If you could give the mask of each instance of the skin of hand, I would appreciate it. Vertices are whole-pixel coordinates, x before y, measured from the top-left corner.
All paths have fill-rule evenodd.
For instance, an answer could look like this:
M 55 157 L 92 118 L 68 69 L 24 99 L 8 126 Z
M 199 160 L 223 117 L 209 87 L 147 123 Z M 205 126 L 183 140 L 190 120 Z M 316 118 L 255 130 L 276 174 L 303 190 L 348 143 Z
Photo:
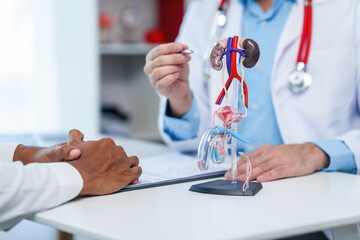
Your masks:
M 188 49 L 187 45 L 179 43 L 169 43 L 160 45 L 152 49 L 146 56 L 146 63 L 144 67 L 144 72 L 148 77 L 151 84 L 160 94 L 168 98 L 171 115 L 175 117 L 181 117 L 190 109 L 192 102 L 192 95 L 189 86 L 188 78 L 189 72 L 189 67 L 188 63 L 191 59 L 191 54 L 181 54 L 180 51 Z
M 70 162 L 69 163 L 78 170 L 83 179 L 83 188 L 79 195 L 102 195 L 112 193 L 119 190 L 138 179 L 141 174 L 142 170 L 139 164 L 139 159 L 135 156 L 128 157 L 122 147 L 115 145 L 114 141 L 110 138 L 105 138 L 98 141 L 90 141 L 82 142 L 76 145 L 82 152 L 81 156 L 78 160 Z
M 76 146 L 84 142 L 84 140 L 83 142 L 84 137 L 83 133 L 78 130 L 74 129 L 70 131 L 69 134 L 68 144 L 74 146 Z M 137 184 L 139 182 L 138 178 L 136 178 L 129 184 Z M 131 158 L 133 158 L 132 156 Z
M 264 182 L 283 178 L 301 176 L 310 174 L 327 167 L 329 164 L 329 156 L 313 143 L 303 143 L 305 144 L 273 145 L 263 145 L 259 147 L 252 152 L 248 154 L 252 165 L 252 173 L 250 179 L 251 181 L 255 179 L 260 182 Z M 238 181 L 246 181 L 246 165 L 244 161 L 238 161 L 237 168 Z M 226 179 L 231 180 L 231 168 L 225 175 Z
M 20 161 L 24 164 L 35 163 L 33 162 L 42 163 L 58 162 L 69 161 L 74 160 L 79 158 L 81 154 L 81 150 L 75 147 L 68 143 L 61 143 L 51 147 L 36 147 L 30 146 L 18 145 L 14 153 L 13 157 L 13 161 Z M 69 132 L 69 139 L 77 139 L 78 141 L 82 141 L 83 136 L 81 132 L 77 130 L 75 131 L 73 130 Z

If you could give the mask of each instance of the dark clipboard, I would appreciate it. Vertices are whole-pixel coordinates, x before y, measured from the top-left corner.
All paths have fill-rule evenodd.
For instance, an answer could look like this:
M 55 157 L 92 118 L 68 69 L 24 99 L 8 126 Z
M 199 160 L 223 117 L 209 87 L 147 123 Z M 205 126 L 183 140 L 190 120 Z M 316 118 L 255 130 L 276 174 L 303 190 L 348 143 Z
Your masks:
M 200 180 L 208 179 L 212 178 L 223 177 L 226 171 L 225 170 L 221 170 L 221 171 L 212 172 L 199 174 L 200 175 L 196 175 L 185 177 L 177 178 L 166 180 L 155 182 L 139 184 L 140 185 L 134 184 L 136 185 L 130 185 L 126 187 L 119 191 L 120 192 L 124 192 L 149 188 L 157 187 L 175 184 Z

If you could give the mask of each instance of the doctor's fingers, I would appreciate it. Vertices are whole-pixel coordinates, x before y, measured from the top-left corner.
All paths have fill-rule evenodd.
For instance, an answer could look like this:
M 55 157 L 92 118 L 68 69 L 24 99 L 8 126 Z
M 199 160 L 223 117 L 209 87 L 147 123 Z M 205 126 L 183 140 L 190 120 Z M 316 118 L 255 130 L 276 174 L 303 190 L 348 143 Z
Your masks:
M 153 86 L 155 86 L 156 82 L 161 79 L 168 75 L 180 72 L 181 71 L 184 69 L 184 65 L 168 65 L 170 66 L 165 66 L 157 68 L 155 68 L 152 72 L 150 76 L 150 81 Z
M 276 158 L 263 158 L 261 159 L 255 159 L 255 161 L 252 161 L 252 168 L 251 175 L 250 179 L 252 180 L 257 178 L 258 176 L 262 174 L 270 171 L 275 168 L 279 167 L 282 164 L 280 160 Z M 242 181 L 246 180 L 246 164 L 242 164 L 238 169 L 238 179 Z
M 266 172 L 262 174 L 257 177 L 257 181 L 262 182 L 270 181 L 283 178 L 289 177 L 293 177 L 293 175 L 290 175 L 286 166 L 282 166 L 274 168 L 270 171 Z
M 239 180 L 243 178 L 245 181 L 246 175 L 246 169 L 247 167 L 245 159 L 241 158 L 240 158 L 237 163 L 237 175 Z M 256 165 L 260 163 L 255 163 L 258 162 L 262 163 L 265 159 L 264 160 L 257 158 L 259 159 L 250 159 L 249 157 L 252 169 L 256 168 Z M 226 179 L 231 180 L 232 176 L 232 168 L 231 168 L 226 172 L 225 177 Z
M 155 82 L 153 86 L 160 94 L 166 94 L 166 92 L 168 92 L 171 86 L 179 79 L 180 75 L 180 73 L 178 72 L 175 73 L 167 75 L 161 79 Z M 167 95 L 166 97 L 168 97 Z
M 255 157 L 249 158 L 252 168 L 253 169 L 255 169 L 257 167 L 262 166 L 268 162 L 270 162 L 268 161 L 274 162 L 274 159 L 268 154 L 260 154 Z M 242 173 L 246 171 L 246 161 L 242 158 L 238 161 L 237 166 L 237 170 Z M 250 155 L 249 153 L 248 157 Z M 266 167 L 265 165 L 264 167 Z
M 267 154 L 272 151 L 273 151 L 273 150 L 275 146 L 273 145 L 263 144 L 265 145 L 262 145 L 258 147 L 253 151 L 248 154 L 247 154 L 250 159 L 251 160 L 263 154 L 269 155 Z
M 251 176 L 251 180 L 256 178 L 256 176 L 262 173 L 266 170 L 272 168 L 270 167 L 271 165 L 269 164 L 273 164 L 275 167 L 275 163 L 267 163 L 268 159 L 269 158 L 256 158 L 258 159 L 254 159 L 250 160 L 251 164 L 252 171 Z M 242 181 L 246 180 L 246 167 L 247 169 L 246 161 L 242 159 L 240 159 L 237 163 L 237 176 L 238 180 Z M 232 170 L 231 168 L 226 172 L 225 177 L 226 179 L 231 180 L 232 176 Z
M 153 60 L 149 62 L 147 62 L 144 68 L 144 72 L 149 75 L 150 74 L 154 71 L 154 69 L 164 66 L 175 65 L 185 64 L 191 60 L 191 56 L 188 54 L 173 54 L 169 55 L 166 55 L 160 56 Z
M 178 53 L 183 50 L 188 48 L 189 47 L 185 44 L 179 43 L 169 43 L 165 44 L 162 44 L 152 49 L 146 56 L 146 62 L 151 61 L 158 57 L 163 55 L 167 55 L 175 53 Z

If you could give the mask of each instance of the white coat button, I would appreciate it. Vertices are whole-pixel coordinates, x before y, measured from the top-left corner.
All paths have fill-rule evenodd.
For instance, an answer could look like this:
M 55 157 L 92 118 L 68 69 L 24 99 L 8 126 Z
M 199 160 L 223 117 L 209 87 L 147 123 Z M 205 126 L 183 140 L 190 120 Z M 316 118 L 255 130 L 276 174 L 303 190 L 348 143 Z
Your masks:
M 264 20 L 260 22 L 261 26 L 263 26 L 267 25 L 267 22 Z
M 199 114 L 197 112 L 193 114 L 193 118 L 195 118 L 195 119 L 199 117 Z
M 251 145 L 247 147 L 248 152 L 250 152 L 255 148 Z

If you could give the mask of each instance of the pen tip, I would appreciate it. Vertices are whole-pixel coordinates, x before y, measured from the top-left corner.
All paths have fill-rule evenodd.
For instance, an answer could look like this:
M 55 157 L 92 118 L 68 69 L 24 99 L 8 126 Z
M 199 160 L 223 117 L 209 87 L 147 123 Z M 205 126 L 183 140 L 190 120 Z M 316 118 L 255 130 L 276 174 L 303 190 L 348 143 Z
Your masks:
M 194 51 L 190 49 L 184 49 L 186 50 L 182 50 L 181 53 L 184 54 L 190 54 L 194 53 Z

